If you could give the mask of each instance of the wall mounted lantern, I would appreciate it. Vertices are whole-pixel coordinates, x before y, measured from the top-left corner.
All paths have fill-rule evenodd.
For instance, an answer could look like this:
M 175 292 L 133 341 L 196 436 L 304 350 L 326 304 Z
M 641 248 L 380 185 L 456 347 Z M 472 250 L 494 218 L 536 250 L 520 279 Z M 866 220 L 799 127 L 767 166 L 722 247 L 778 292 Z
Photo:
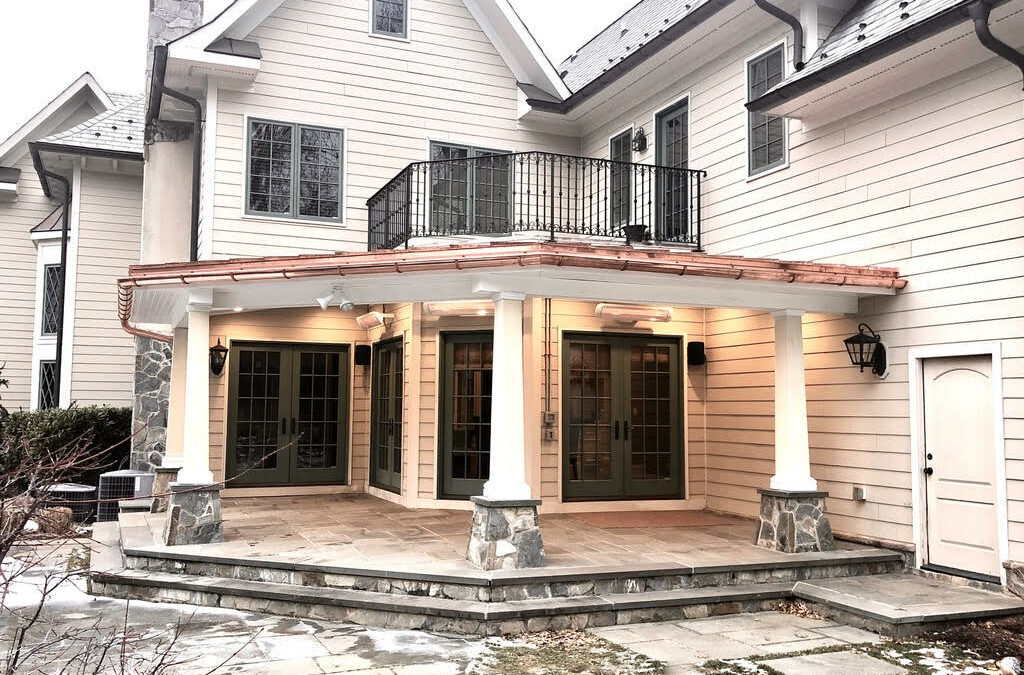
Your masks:
M 631 146 L 633 151 L 640 153 L 646 151 L 648 144 L 647 138 L 645 133 L 643 127 L 638 127 L 633 135 Z
M 219 338 L 217 344 L 210 348 L 210 367 L 211 371 L 214 376 L 220 376 L 224 369 L 228 353 L 228 349 L 222 345 Z
M 873 373 L 880 377 L 884 377 L 887 372 L 887 366 L 886 351 L 879 335 L 866 324 L 862 323 L 858 325 L 858 333 L 844 340 L 845 345 L 852 364 L 860 367 L 860 372 L 864 371 L 865 367 L 870 367 Z

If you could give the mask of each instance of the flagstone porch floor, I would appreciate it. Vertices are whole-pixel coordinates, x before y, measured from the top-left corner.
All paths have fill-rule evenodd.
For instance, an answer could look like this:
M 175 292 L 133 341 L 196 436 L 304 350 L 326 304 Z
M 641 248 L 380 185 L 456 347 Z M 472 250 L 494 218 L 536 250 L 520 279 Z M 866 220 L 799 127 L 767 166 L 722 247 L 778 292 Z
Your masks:
M 159 540 L 165 514 L 140 514 L 148 527 L 147 548 L 185 553 L 201 551 L 204 556 L 223 558 L 254 558 L 284 562 L 409 571 L 444 573 L 478 569 L 465 560 L 471 514 L 465 510 L 409 509 L 365 494 L 309 497 L 232 498 L 223 500 L 224 541 L 213 545 L 164 547 L 154 544 Z M 540 516 L 548 567 L 560 568 L 668 564 L 698 567 L 785 562 L 808 557 L 829 557 L 837 554 L 786 554 L 753 546 L 754 521 L 701 511 L 650 511 L 628 513 L 549 514 Z M 838 542 L 840 550 L 868 549 L 853 543 Z

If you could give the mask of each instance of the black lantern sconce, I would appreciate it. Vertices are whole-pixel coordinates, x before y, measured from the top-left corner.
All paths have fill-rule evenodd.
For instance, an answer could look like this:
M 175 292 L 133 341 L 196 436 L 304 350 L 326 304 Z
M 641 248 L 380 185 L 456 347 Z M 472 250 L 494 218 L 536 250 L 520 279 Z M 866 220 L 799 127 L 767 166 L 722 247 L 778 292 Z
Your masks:
M 648 144 L 647 138 L 645 133 L 643 127 L 638 127 L 633 136 L 631 146 L 633 151 L 639 153 L 646 151 Z
M 860 367 L 861 373 L 868 366 L 877 377 L 884 377 L 887 373 L 887 366 L 886 351 L 879 335 L 872 330 L 867 324 L 861 323 L 858 327 L 858 333 L 844 340 L 845 345 L 852 364 Z
M 210 367 L 211 373 L 215 376 L 220 376 L 224 369 L 228 353 L 228 349 L 222 345 L 219 338 L 217 344 L 210 348 Z

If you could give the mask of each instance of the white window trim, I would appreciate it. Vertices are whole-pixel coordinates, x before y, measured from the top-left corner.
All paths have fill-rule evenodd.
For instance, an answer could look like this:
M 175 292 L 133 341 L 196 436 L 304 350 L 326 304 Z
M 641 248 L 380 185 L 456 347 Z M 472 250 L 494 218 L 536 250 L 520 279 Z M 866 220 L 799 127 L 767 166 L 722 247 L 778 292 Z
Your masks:
M 910 348 L 908 352 L 908 367 L 910 414 L 910 433 L 913 535 L 915 547 L 915 566 L 919 568 L 928 563 L 927 554 L 926 497 L 922 478 L 925 448 L 924 435 L 923 359 L 934 358 L 981 355 L 992 358 L 993 432 L 996 491 L 995 500 L 998 535 L 997 545 L 1000 563 L 1009 559 L 1009 549 L 1003 392 L 1001 342 L 991 341 Z M 1000 581 L 1006 585 L 1006 569 L 1000 566 Z
M 243 124 L 241 141 L 243 145 L 243 171 L 242 190 L 239 209 L 240 219 L 339 229 L 348 227 L 347 209 L 350 196 L 348 180 L 348 154 L 349 130 L 347 126 L 317 116 L 299 114 L 286 118 L 246 113 L 243 117 Z M 341 157 L 340 161 L 342 200 L 338 221 L 304 219 L 254 213 L 247 212 L 249 175 L 248 170 L 250 157 L 249 128 L 251 119 L 287 124 L 313 126 L 342 132 Z M 211 231 L 211 243 L 214 238 Z
M 633 164 L 637 154 L 632 147 L 632 142 L 635 132 L 635 124 L 632 123 L 607 137 L 605 148 L 606 155 L 610 161 L 613 161 L 611 157 L 611 145 L 613 140 L 628 132 L 629 136 L 629 147 L 630 157 L 629 162 Z M 630 170 L 630 201 L 632 202 L 636 194 L 635 172 Z M 630 217 L 628 222 L 635 222 L 636 213 L 632 212 L 632 203 L 627 205 L 627 209 L 630 213 Z M 653 232 L 649 233 L 653 236 Z
M 411 8 L 412 0 L 404 0 L 406 9 L 405 32 L 405 36 L 399 36 L 374 32 L 374 0 L 367 0 L 368 10 L 368 36 L 372 38 L 376 38 L 398 42 L 407 43 L 411 43 Z
M 39 375 L 41 362 L 56 360 L 56 335 L 42 335 L 41 331 L 43 311 L 45 275 L 46 266 L 60 263 L 60 242 L 59 237 L 55 242 L 51 239 L 37 244 L 36 265 L 35 296 L 33 318 L 33 336 L 31 368 L 29 409 L 34 411 L 38 408 L 40 380 Z
M 762 169 L 752 173 L 750 143 L 750 111 L 744 107 L 744 145 L 746 176 L 747 182 L 781 171 L 789 167 L 790 163 L 789 147 L 790 143 L 790 119 L 782 117 L 784 126 L 783 139 L 783 161 L 778 165 Z M 743 63 L 744 77 L 744 102 L 748 101 L 750 88 L 749 65 L 752 61 L 762 57 L 769 52 L 781 46 L 783 51 L 782 58 L 782 67 L 783 81 L 790 75 L 789 43 L 786 37 L 762 49 L 746 58 Z
M 72 197 L 70 205 L 67 263 L 65 275 L 64 323 L 58 403 L 60 407 L 68 407 L 72 401 L 73 350 L 76 318 L 77 279 L 82 183 L 82 168 L 85 158 L 73 165 L 72 176 Z

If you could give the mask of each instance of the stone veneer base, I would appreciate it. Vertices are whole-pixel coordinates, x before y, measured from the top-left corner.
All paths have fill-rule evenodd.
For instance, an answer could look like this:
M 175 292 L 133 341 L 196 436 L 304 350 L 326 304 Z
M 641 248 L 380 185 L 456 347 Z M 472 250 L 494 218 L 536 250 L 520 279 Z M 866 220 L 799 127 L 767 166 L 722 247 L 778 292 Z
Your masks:
M 1006 588 L 1012 593 L 1024 599 L 1024 562 L 1014 561 L 1007 561 L 1002 564 L 1006 570 Z
M 825 499 L 828 493 L 820 491 L 808 492 L 795 492 L 779 490 L 757 490 L 761 496 L 761 507 L 754 540 L 756 545 L 778 551 L 793 553 L 835 551 L 835 543 L 829 521 L 825 511 Z
M 223 531 L 220 492 L 224 484 L 202 485 L 193 485 L 182 483 L 169 483 L 170 497 L 163 535 L 163 542 L 169 546 L 193 544 L 207 544 L 223 541 Z
M 467 559 L 485 571 L 544 567 L 545 557 L 537 510 L 540 500 L 494 500 L 478 496 L 471 497 L 474 507 Z

